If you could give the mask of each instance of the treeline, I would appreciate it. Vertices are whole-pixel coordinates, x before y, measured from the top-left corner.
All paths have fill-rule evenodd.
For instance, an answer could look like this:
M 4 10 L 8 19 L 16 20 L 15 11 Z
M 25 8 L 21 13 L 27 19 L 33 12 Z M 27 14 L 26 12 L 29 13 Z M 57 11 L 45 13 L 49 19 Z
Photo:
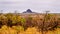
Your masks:
M 37 15 L 36 17 L 32 17 L 31 15 L 28 15 L 24 17 L 21 16 L 16 14 L 0 14 L 0 29 L 2 26 L 5 25 L 9 27 L 12 27 L 12 26 L 22 26 L 24 28 L 25 31 L 28 27 L 35 27 L 38 28 L 39 31 L 43 29 L 44 31 L 47 31 L 47 30 L 53 30 L 56 29 L 57 27 L 60 27 L 60 26 L 59 26 L 60 24 L 59 23 L 60 23 L 59 19 L 60 20 L 60 18 L 57 18 L 55 15 L 50 14 L 43 16 L 43 17 L 39 15 Z M 42 18 L 41 17 L 42 17 Z

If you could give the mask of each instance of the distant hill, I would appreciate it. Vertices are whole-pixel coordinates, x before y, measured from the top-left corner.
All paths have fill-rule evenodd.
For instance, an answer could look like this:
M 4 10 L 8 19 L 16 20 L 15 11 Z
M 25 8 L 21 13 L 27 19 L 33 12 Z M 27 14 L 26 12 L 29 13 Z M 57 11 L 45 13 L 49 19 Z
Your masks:
M 37 12 L 33 12 L 29 9 L 28 9 L 22 13 L 35 13 Z

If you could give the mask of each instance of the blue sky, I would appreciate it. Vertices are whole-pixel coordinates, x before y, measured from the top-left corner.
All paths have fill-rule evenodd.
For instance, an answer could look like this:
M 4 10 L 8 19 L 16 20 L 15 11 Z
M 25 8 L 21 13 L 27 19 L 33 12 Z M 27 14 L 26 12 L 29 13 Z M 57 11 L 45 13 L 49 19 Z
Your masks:
M 44 13 L 43 12 L 48 10 L 49 11 L 52 13 L 60 13 L 60 0 L 0 0 L 0 10 L 3 10 L 3 14 L 4 13 L 12 12 L 13 13 L 16 9 L 18 13 L 19 11 L 20 13 L 27 10 L 28 9 L 30 9 L 34 12 L 42 13 L 40 12 Z

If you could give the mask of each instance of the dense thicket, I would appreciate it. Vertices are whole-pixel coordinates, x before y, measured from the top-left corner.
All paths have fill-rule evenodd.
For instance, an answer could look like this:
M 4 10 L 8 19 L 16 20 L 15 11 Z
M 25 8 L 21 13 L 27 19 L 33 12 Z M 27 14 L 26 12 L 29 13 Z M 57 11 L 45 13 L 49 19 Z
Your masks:
M 39 29 L 39 31 L 43 29 L 44 31 L 51 30 L 56 29 L 54 28 L 60 27 L 60 18 L 57 18 L 56 15 L 49 14 L 44 17 L 44 15 L 33 15 L 35 16 L 32 15 L 22 16 L 15 14 L 1 14 L 0 17 L 0 29 L 3 25 L 7 25 L 9 27 L 16 26 L 20 26 L 24 27 L 24 31 L 25 30 L 29 27 L 35 27 Z

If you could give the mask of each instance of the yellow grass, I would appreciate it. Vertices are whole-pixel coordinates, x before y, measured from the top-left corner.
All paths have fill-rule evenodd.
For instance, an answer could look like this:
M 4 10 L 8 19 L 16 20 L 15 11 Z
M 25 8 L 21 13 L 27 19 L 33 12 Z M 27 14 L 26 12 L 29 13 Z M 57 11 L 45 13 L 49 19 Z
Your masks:
M 8 26 L 3 26 L 0 30 L 0 34 L 17 34 L 17 31 L 18 33 L 18 34 L 42 34 L 40 31 L 39 33 L 35 27 L 29 28 L 25 31 L 21 31 L 23 32 L 19 31 L 19 32 L 18 31 L 12 28 L 6 27 Z M 46 32 L 45 30 L 44 34 L 60 34 L 60 28 L 55 29 L 57 30 L 52 31 L 48 31 Z

